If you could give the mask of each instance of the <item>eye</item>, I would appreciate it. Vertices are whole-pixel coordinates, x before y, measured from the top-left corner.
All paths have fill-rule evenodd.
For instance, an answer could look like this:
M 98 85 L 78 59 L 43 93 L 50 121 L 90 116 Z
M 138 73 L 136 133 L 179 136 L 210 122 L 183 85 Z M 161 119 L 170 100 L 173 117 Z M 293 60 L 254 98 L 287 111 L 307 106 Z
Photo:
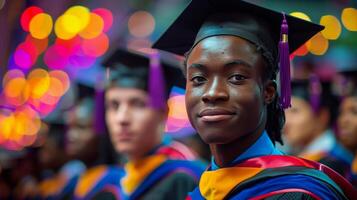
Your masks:
M 120 104 L 119 103 L 119 102 L 114 101 L 110 101 L 105 104 L 105 109 L 108 111 L 114 111 L 118 109 Z
M 147 102 L 143 100 L 139 99 L 134 99 L 131 103 L 132 106 L 136 108 L 143 108 L 147 107 Z
M 230 82 L 234 84 L 235 84 L 239 83 L 247 78 L 247 77 L 244 76 L 239 74 L 235 74 L 231 76 L 230 76 L 228 80 Z
M 205 81 L 206 83 L 206 79 L 202 76 L 195 76 L 191 78 L 190 81 L 193 82 L 194 85 L 200 85 L 204 83 Z

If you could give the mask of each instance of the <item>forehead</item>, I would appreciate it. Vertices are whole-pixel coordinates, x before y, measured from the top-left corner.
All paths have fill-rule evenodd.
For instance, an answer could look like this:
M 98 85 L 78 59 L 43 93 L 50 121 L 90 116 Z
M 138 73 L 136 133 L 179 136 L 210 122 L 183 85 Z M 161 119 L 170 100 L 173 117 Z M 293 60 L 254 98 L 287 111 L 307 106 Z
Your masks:
M 261 54 L 257 49 L 255 45 L 244 39 L 236 36 L 224 35 L 214 36 L 206 38 L 200 41 L 197 45 L 193 47 L 190 53 L 187 58 L 187 67 L 190 67 L 193 63 L 197 63 L 211 65 L 224 65 L 231 62 L 236 60 L 241 61 L 250 66 L 254 67 L 258 65 L 261 65 L 264 60 Z
M 134 88 L 128 88 L 113 86 L 115 87 L 109 87 L 106 91 L 106 96 L 105 94 L 106 100 L 118 100 L 122 101 L 134 99 L 144 99 L 148 98 L 148 93 L 145 91 L 140 89 Z

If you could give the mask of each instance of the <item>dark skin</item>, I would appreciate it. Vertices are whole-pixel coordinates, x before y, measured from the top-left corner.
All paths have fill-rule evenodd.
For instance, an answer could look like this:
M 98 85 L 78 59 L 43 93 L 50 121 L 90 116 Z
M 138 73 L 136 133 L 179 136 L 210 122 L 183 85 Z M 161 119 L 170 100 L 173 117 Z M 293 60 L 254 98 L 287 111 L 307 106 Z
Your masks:
M 265 127 L 267 118 L 267 105 L 273 101 L 276 93 L 276 86 L 274 82 L 270 80 L 264 80 L 267 65 L 264 59 L 253 44 L 241 38 L 234 36 L 212 36 L 201 41 L 193 48 L 188 56 L 187 63 L 186 106 L 190 121 L 193 126 L 198 132 L 202 139 L 209 144 L 211 151 L 217 165 L 221 167 L 229 165 L 235 158 L 241 154 L 260 137 Z

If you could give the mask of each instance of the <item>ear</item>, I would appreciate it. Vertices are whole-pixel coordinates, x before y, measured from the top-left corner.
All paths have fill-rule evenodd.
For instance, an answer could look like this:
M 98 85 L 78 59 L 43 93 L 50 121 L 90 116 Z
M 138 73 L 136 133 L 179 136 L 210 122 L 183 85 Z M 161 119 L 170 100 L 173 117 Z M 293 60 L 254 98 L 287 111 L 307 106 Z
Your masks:
M 264 100 L 265 104 L 269 104 L 273 102 L 276 96 L 277 86 L 276 82 L 272 80 L 267 80 L 269 81 L 266 81 L 264 88 Z

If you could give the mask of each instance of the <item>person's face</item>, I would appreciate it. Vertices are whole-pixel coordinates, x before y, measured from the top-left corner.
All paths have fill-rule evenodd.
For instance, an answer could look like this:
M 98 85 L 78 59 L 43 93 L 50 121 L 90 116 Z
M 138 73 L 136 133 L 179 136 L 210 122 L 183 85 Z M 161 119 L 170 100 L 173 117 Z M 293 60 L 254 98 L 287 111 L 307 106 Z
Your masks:
M 347 97 L 341 104 L 340 109 L 340 113 L 338 118 L 339 138 L 342 143 L 349 149 L 352 150 L 356 150 L 357 148 L 357 97 Z
M 82 157 L 91 152 L 93 152 L 89 149 L 96 149 L 96 136 L 94 131 L 93 120 L 93 110 L 94 106 L 93 103 L 85 100 L 79 103 L 68 115 L 68 130 L 66 134 L 66 143 L 65 148 L 68 155 L 73 157 L 78 158 Z
M 286 122 L 285 121 L 284 132 L 285 138 L 287 143 L 292 146 L 302 146 L 312 139 L 315 131 L 315 124 L 318 123 L 316 116 L 313 111 L 309 103 L 303 99 L 296 97 L 292 96 L 291 100 L 292 106 L 291 108 L 285 110 Z
M 149 95 L 143 89 L 112 87 L 107 90 L 105 95 L 106 111 L 106 121 L 109 131 L 111 140 L 117 152 L 125 154 L 129 156 L 139 157 L 145 154 L 161 142 L 161 131 L 163 131 L 163 126 L 165 119 L 163 111 L 156 110 L 149 106 Z
M 256 132 L 260 128 L 265 126 L 265 104 L 272 100 L 275 94 L 275 87 L 271 81 L 268 87 L 264 86 L 262 77 L 266 67 L 265 61 L 254 45 L 241 38 L 233 36 L 213 36 L 203 40 L 196 45 L 188 56 L 187 61 L 186 108 L 191 123 L 206 143 L 211 144 L 226 144 L 234 141 L 248 134 Z

